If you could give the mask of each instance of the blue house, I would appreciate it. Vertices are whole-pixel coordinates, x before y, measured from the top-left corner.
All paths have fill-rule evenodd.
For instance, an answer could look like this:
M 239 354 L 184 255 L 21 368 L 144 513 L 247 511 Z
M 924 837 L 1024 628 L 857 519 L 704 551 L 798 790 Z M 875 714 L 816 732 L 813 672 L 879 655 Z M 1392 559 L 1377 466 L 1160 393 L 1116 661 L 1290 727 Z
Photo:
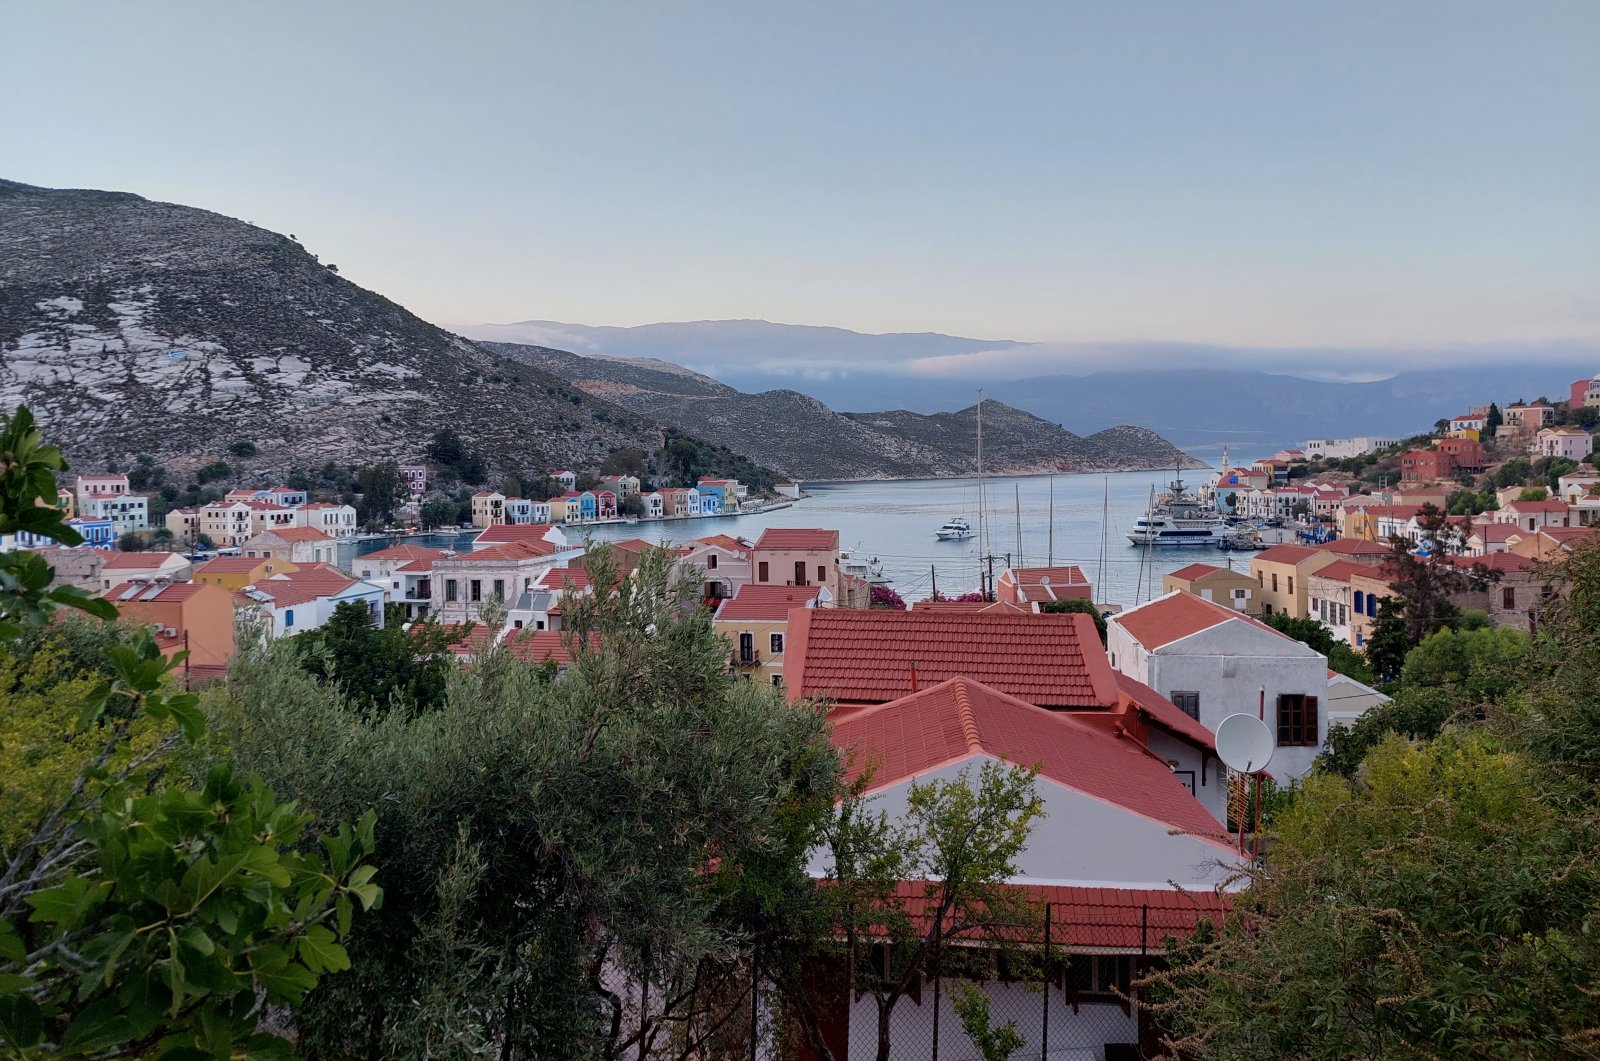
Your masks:
M 698 502 L 698 514 L 706 516 L 723 514 L 724 491 L 719 487 L 697 487 L 694 492 Z M 695 508 L 694 499 L 691 499 L 691 511 Z
M 585 521 L 591 521 L 598 518 L 598 498 L 592 491 L 584 491 L 579 493 L 577 498 L 580 507 L 581 519 Z
M 64 522 L 76 530 L 83 538 L 82 547 L 109 551 L 115 548 L 116 536 L 112 519 L 107 518 L 71 518 Z M 29 550 L 53 546 L 57 544 L 52 538 L 34 532 L 20 531 L 15 536 L 15 548 Z

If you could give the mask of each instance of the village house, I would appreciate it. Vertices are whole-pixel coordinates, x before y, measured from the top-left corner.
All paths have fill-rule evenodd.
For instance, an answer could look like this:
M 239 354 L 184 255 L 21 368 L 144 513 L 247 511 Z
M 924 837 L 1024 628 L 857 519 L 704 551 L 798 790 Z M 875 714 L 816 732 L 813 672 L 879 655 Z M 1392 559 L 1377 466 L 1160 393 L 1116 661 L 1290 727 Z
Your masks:
M 477 548 L 513 542 L 543 543 L 558 552 L 569 549 L 569 539 L 559 526 L 549 522 L 532 524 L 504 524 L 484 529 L 475 536 L 473 544 Z
M 1191 593 L 1205 600 L 1216 602 L 1237 611 L 1248 613 L 1256 611 L 1255 594 L 1258 584 L 1255 578 L 1245 572 L 1196 562 L 1163 575 L 1162 593 L 1169 593 L 1180 590 Z
M 1520 534 L 1527 533 L 1515 522 L 1505 522 L 1494 520 L 1491 515 L 1488 519 L 1481 517 L 1477 518 L 1469 525 L 1463 555 L 1479 557 L 1508 551 L 1511 539 Z
M 1556 495 L 1558 499 L 1566 501 L 1570 505 L 1577 505 L 1581 499 L 1600 493 L 1600 471 L 1591 466 L 1587 466 L 1559 477 Z
M 435 561 L 454 555 L 444 550 L 407 543 L 402 543 L 356 557 L 352 563 L 353 574 L 364 581 L 383 586 L 386 592 L 386 602 L 402 607 L 408 621 L 425 617 L 429 612 L 432 602 L 432 569 Z
M 114 603 L 125 621 L 154 628 L 158 648 L 166 655 L 185 650 L 189 654 L 180 669 L 186 688 L 223 678 L 235 653 L 234 603 L 230 593 L 216 586 L 200 583 L 124 582 L 108 589 L 104 598 Z
M 1188 938 L 1202 920 L 1221 920 L 1228 890 L 1243 886 L 1230 868 L 1237 857 L 1217 823 L 1165 766 L 1137 744 L 1070 714 L 1053 713 L 970 678 L 958 677 L 837 720 L 831 738 L 847 762 L 846 783 L 866 775 L 866 811 L 904 821 L 912 784 L 936 781 L 974 784 L 987 763 L 1037 763 L 1035 790 L 1045 807 L 1009 883 L 1019 896 L 1050 911 L 1055 959 L 1062 974 L 1040 988 L 1001 973 L 975 981 L 996 1021 L 1010 1021 L 1023 1040 L 1017 1057 L 1154 1057 L 1156 1036 L 1130 985 L 1144 963 L 1163 954 L 1167 941 Z M 828 992 L 812 1003 L 820 1017 L 819 1036 L 835 1059 L 874 1056 L 879 1012 L 871 993 L 854 990 L 844 969 L 824 960 L 809 978 Z M 895 1057 L 925 1056 L 936 1019 L 946 1030 L 960 1027 L 946 997 L 925 987 L 894 1010 Z M 808 871 L 820 879 L 832 870 L 828 848 L 817 848 Z M 896 894 L 921 897 L 933 882 L 906 880 Z M 965 948 L 982 948 L 979 937 L 960 941 Z M 1051 1020 L 1039 1021 L 1041 1006 L 1048 1006 Z
M 601 485 L 612 491 L 619 500 L 640 494 L 641 482 L 637 476 L 624 474 L 624 475 L 603 476 L 600 480 Z
M 573 470 L 563 469 L 552 473 L 550 478 L 559 484 L 564 492 L 576 492 L 577 475 Z
M 171 552 L 114 552 L 104 557 L 99 573 L 100 585 L 94 588 L 100 592 L 109 591 L 113 586 L 124 583 L 155 582 L 184 582 L 191 579 L 193 564 L 183 555 Z
M 1495 522 L 1514 525 L 1523 530 L 1531 531 L 1546 527 L 1564 527 L 1576 525 L 1571 512 L 1565 501 L 1550 499 L 1541 501 L 1512 501 L 1504 505 L 1492 515 Z
M 268 557 L 302 564 L 319 563 L 333 564 L 337 561 L 335 541 L 319 530 L 302 525 L 263 530 L 240 544 L 241 555 L 248 558 Z
M 549 525 L 551 521 L 551 505 L 546 501 L 536 501 L 518 497 L 505 499 L 505 519 L 502 525 Z
M 332 539 L 352 538 L 357 532 L 357 512 L 351 505 L 317 502 L 311 502 L 300 506 L 300 524 L 320 531 Z
M 299 565 L 287 560 L 259 557 L 234 556 L 230 557 L 217 557 L 193 569 L 192 577 L 195 582 L 212 585 L 231 592 L 237 591 L 250 584 L 281 573 L 291 573 L 299 570 Z
M 1549 606 L 1555 594 L 1554 586 L 1538 574 L 1539 564 L 1535 559 L 1509 551 L 1477 558 L 1455 557 L 1452 561 L 1462 568 L 1487 569 L 1490 579 L 1480 588 L 1451 595 L 1452 602 L 1462 609 L 1482 610 L 1488 614 L 1491 625 L 1516 629 L 1531 633 L 1535 632 L 1540 617 Z
M 84 518 L 110 520 L 116 535 L 143 531 L 149 528 L 148 496 L 125 492 L 81 493 L 77 498 L 77 511 Z
M 1352 726 L 1360 717 L 1373 708 L 1388 702 L 1390 698 L 1381 692 L 1353 678 L 1330 670 L 1328 674 L 1328 687 L 1326 710 L 1329 729 Z
M 1280 782 L 1307 774 L 1326 739 L 1327 719 L 1320 707 L 1328 688 L 1326 657 L 1252 618 L 1179 590 L 1107 618 L 1107 643 L 1112 667 L 1159 692 L 1214 733 L 1225 716 L 1261 712 L 1276 735 L 1277 746 L 1268 769 Z
M 237 547 L 258 532 L 255 523 L 255 511 L 249 502 L 237 500 L 211 503 L 200 507 L 198 515 L 198 533 L 207 536 L 217 547 Z
M 70 587 L 78 589 L 91 596 L 99 596 L 107 588 L 102 578 L 102 572 L 106 561 L 118 555 L 130 555 L 96 549 L 43 545 L 31 549 L 44 557 L 53 569 L 51 588 Z
M 431 613 L 443 622 L 482 622 L 481 606 L 494 600 L 508 609 L 520 595 L 531 590 L 540 576 L 556 562 L 556 548 L 545 542 L 516 541 L 479 548 L 469 553 L 454 554 L 433 561 L 431 578 L 434 601 Z
M 1272 547 L 1252 555 L 1250 573 L 1257 580 L 1257 597 L 1263 614 L 1281 613 L 1300 619 L 1307 615 L 1307 579 L 1311 573 L 1337 560 L 1338 555 L 1310 547 L 1284 544 Z
M 1354 600 L 1351 577 L 1355 575 L 1371 575 L 1374 566 L 1347 559 L 1340 559 L 1308 575 L 1307 600 L 1309 616 L 1319 621 L 1331 631 L 1335 640 L 1347 644 L 1352 644 L 1351 616 L 1354 608 Z
M 501 524 L 506 521 L 505 508 L 507 497 L 498 491 L 480 491 L 472 494 L 471 503 L 472 523 L 474 527 L 484 528 Z
M 400 465 L 399 474 L 414 498 L 420 497 L 427 492 L 428 478 L 426 465 Z
M 594 491 L 597 518 L 605 520 L 618 518 L 618 495 L 610 489 L 601 488 Z
M 652 520 L 662 519 L 665 515 L 665 497 L 659 490 L 653 490 L 639 495 L 643 509 L 642 518 Z
M 1600 407 L 1600 374 L 1591 379 L 1575 381 L 1571 384 L 1570 395 L 1570 408 L 1574 409 Z
M 1542 428 L 1552 425 L 1555 418 L 1555 411 L 1550 405 L 1542 403 L 1534 403 L 1529 405 L 1515 404 L 1506 407 L 1503 412 L 1503 422 L 1497 434 L 1515 435 L 1519 434 L 1532 435 Z
M 327 565 L 317 564 L 298 568 L 292 572 L 274 574 L 245 586 L 234 594 L 239 613 L 246 624 L 256 625 L 271 639 L 319 629 L 342 603 L 354 603 L 363 608 L 373 624 L 381 628 L 384 624 L 384 590 L 382 586 L 354 579 Z
M 1049 567 L 1025 567 L 1009 568 L 1002 572 L 995 583 L 995 597 L 997 601 L 1025 606 L 1032 611 L 1040 611 L 1043 604 L 1070 599 L 1092 601 L 1093 597 L 1090 583 L 1080 568 L 1072 564 Z
M 785 680 L 789 700 L 820 699 L 830 702 L 835 723 L 860 708 L 893 700 L 955 677 L 968 677 L 1041 708 L 1070 713 L 1107 733 L 1120 734 L 1155 753 L 1219 823 L 1224 815 L 1226 795 L 1211 733 L 1160 693 L 1111 667 L 1091 616 L 1080 613 L 1053 615 L 1015 611 L 1018 606 L 995 603 L 972 610 L 949 609 L 941 601 L 937 607 L 903 612 L 863 609 L 801 609 L 791 613 L 786 647 Z
M 866 607 L 868 590 L 865 582 L 847 577 L 839 567 L 840 542 L 838 530 L 795 528 L 767 528 L 751 549 L 752 581 L 758 584 L 770 584 L 804 586 L 815 584 L 827 587 L 837 608 Z
M 1402 440 L 1372 436 L 1358 436 L 1344 439 L 1312 439 L 1305 442 L 1303 448 L 1308 458 L 1342 459 L 1365 455 L 1367 453 L 1399 445 Z
M 1535 453 L 1541 457 L 1562 458 L 1580 462 L 1593 451 L 1593 438 L 1589 432 L 1576 427 L 1563 426 L 1542 428 L 1535 437 Z
M 87 498 L 94 496 L 127 494 L 131 492 L 128 475 L 120 473 L 104 473 L 102 474 L 81 474 L 76 477 L 74 492 L 80 512 Z
M 1454 432 L 1470 431 L 1475 432 L 1482 432 L 1486 426 L 1488 418 L 1487 413 L 1474 412 L 1454 417 L 1450 420 L 1450 430 Z
M 1590 526 L 1547 527 L 1532 531 L 1512 530 L 1505 551 L 1536 560 L 1558 559 L 1571 551 L 1580 544 L 1594 542 L 1600 534 L 1600 527 Z
M 680 549 L 674 565 L 680 573 L 690 567 L 699 569 L 703 583 L 702 598 L 709 603 L 732 598 L 745 586 L 750 584 L 753 578 L 752 543 L 728 535 L 718 534 L 705 536 L 688 543 Z
M 725 491 L 721 487 L 713 485 L 701 485 L 694 490 L 690 500 L 691 515 L 708 516 L 719 516 L 732 506 L 727 505 Z
M 695 495 L 695 491 L 680 487 L 662 487 L 659 491 L 663 499 L 664 517 L 679 518 L 685 518 L 690 515 L 690 498 Z
M 176 541 L 186 543 L 193 543 L 200 532 L 198 507 L 184 507 L 168 511 L 163 524 Z
M 789 614 L 793 609 L 826 607 L 828 595 L 827 588 L 817 585 L 802 587 L 745 584 L 732 598 L 721 601 L 713 616 L 714 627 L 728 642 L 730 649 L 730 671 L 739 677 L 774 686 L 782 686 Z
M 1386 543 L 1357 538 L 1339 538 L 1313 546 L 1316 550 L 1365 564 L 1380 564 L 1391 552 L 1390 546 Z

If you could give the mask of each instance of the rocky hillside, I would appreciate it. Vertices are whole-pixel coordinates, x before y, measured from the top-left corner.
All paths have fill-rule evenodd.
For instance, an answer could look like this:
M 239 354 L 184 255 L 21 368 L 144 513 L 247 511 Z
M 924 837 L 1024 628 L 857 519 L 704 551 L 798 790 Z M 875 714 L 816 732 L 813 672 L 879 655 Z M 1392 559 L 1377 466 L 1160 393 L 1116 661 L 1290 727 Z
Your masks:
M 247 439 L 260 449 L 251 463 L 272 470 L 335 460 L 415 459 L 434 430 L 449 425 L 495 462 L 521 467 L 591 466 L 617 446 L 657 446 L 660 431 L 647 419 L 521 362 L 507 359 L 422 321 L 394 303 L 343 279 L 294 240 L 215 213 L 114 192 L 44 189 L 0 180 L 0 403 L 28 403 L 75 462 L 90 467 L 146 452 L 178 468 L 226 457 L 229 443 Z
M 963 476 L 975 472 L 976 410 L 926 415 L 909 412 L 837 413 L 813 398 L 788 389 L 746 394 L 713 379 L 666 362 L 649 359 L 578 355 L 542 347 L 484 341 L 485 347 L 568 380 L 575 386 L 671 426 L 690 431 L 800 480 L 823 480 Z M 992 400 L 984 405 L 985 467 L 995 473 L 1126 470 L 1199 465 L 1159 436 L 1143 428 L 1121 426 L 1082 438 L 1058 425 Z

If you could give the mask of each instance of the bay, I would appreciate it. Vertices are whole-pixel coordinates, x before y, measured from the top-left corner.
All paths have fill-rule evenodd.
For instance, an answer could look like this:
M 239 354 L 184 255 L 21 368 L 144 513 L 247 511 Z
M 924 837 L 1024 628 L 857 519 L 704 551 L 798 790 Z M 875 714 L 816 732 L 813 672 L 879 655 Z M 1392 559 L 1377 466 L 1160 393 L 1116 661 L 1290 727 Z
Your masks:
M 768 527 L 819 527 L 839 530 L 842 546 L 879 559 L 897 591 L 909 602 L 928 597 L 936 581 L 941 594 L 956 595 L 979 588 L 984 554 L 976 538 L 958 542 L 937 542 L 933 531 L 957 514 L 977 524 L 977 485 L 973 479 L 805 484 L 808 496 L 787 508 L 751 515 L 568 528 L 572 541 L 640 538 L 653 542 L 683 542 L 706 534 L 724 533 L 754 541 Z M 1131 545 L 1125 536 L 1145 510 L 1153 489 L 1164 489 L 1172 475 L 1170 471 L 986 478 L 987 542 L 997 577 L 1006 565 L 1076 564 L 1095 585 L 1097 601 L 1128 606 L 1159 594 L 1163 573 L 1197 561 L 1248 569 L 1249 554 L 1225 553 L 1208 546 L 1145 549 Z M 438 535 L 419 540 L 438 546 L 466 548 L 471 536 Z M 388 545 L 389 541 L 370 541 L 341 550 L 341 560 Z M 1206 475 L 1205 471 L 1190 471 L 1190 486 Z

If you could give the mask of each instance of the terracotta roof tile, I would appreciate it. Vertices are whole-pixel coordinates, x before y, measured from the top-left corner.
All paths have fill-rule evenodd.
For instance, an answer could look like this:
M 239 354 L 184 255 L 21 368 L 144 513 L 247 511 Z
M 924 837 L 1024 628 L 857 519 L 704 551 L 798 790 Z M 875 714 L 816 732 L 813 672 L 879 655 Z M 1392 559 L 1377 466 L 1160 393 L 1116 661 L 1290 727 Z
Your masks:
M 1310 573 L 1308 577 L 1330 579 L 1337 581 L 1346 581 L 1354 575 L 1370 575 L 1373 570 L 1373 565 L 1347 560 L 1339 560 Z
M 1249 623 L 1292 641 L 1284 635 L 1252 617 L 1182 590 L 1178 590 L 1113 616 L 1109 621 L 1114 622 L 1149 651 L 1232 620 Z M 1363 573 L 1372 573 L 1370 567 Z
M 274 534 L 286 542 L 331 541 L 330 537 L 320 530 L 309 527 L 280 527 L 278 528 L 270 528 L 264 532 Z
M 183 559 L 179 554 L 168 552 L 115 552 L 106 557 L 102 569 L 132 569 L 136 570 L 155 569 L 167 564 L 175 557 Z
M 376 560 L 407 560 L 411 561 L 440 559 L 447 555 L 444 550 L 407 543 L 402 543 L 362 555 L 359 559 Z
M 881 703 L 909 693 L 913 668 L 923 685 L 966 676 L 1037 705 L 1053 707 L 1110 706 L 1117 702 L 1114 676 L 1090 615 L 1079 614 L 1055 615 L 827 609 L 809 609 L 791 616 L 785 668 L 789 698 L 828 697 L 843 703 Z
M 108 590 L 102 598 L 116 604 L 133 601 L 136 597 L 139 602 L 169 602 L 186 600 L 207 588 L 204 584 L 188 583 L 169 583 L 158 585 L 147 583 L 121 583 Z
M 770 622 L 785 621 L 793 608 L 803 607 L 817 599 L 821 590 L 820 586 L 797 587 L 757 584 L 747 584 L 739 587 L 733 598 L 723 601 L 715 613 L 716 620 Z
M 1167 573 L 1169 577 L 1183 581 L 1192 581 L 1219 573 L 1244 574 L 1243 572 L 1233 571 L 1214 565 L 1202 563 L 1194 563 Z
M 766 528 L 755 544 L 757 550 L 796 550 L 835 551 L 839 549 L 840 536 L 837 530 L 806 528 Z
M 547 523 L 535 524 L 503 524 L 485 528 L 474 540 L 477 546 L 516 542 L 540 543 L 551 546 L 551 551 L 554 551 L 554 544 L 544 539 L 554 525 Z
M 1321 555 L 1315 548 L 1290 544 L 1281 544 L 1255 554 L 1253 560 L 1271 563 L 1280 563 L 1297 565 L 1307 560 Z
M 1023 766 L 1038 766 L 1040 777 L 1185 832 L 1216 837 L 1222 828 L 1165 764 L 1129 740 L 1122 739 L 1080 722 L 1072 713 L 1046 710 L 962 676 L 896 700 L 852 713 L 833 722 L 833 745 L 852 754 L 845 772 L 849 781 L 871 770 L 869 790 L 879 790 L 981 752 Z
M 1363 539 L 1341 538 L 1313 547 L 1319 551 L 1342 555 L 1368 555 L 1375 556 L 1388 554 L 1391 549 L 1380 543 Z

